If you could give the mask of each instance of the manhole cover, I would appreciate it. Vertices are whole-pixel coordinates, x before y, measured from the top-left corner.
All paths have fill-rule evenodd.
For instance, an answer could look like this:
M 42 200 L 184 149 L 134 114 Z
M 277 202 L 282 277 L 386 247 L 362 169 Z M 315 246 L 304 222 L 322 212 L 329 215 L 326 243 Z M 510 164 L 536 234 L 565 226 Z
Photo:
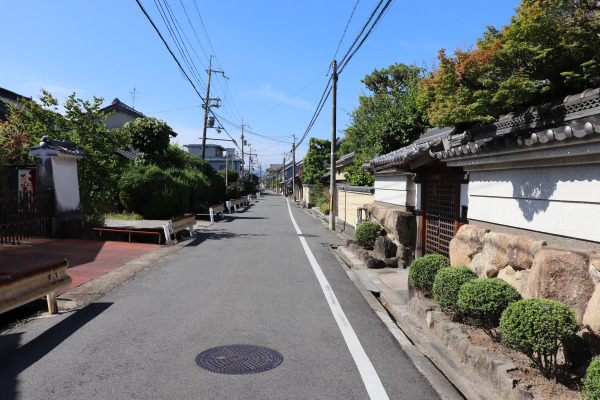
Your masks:
M 250 374 L 263 372 L 275 368 L 282 362 L 283 358 L 280 353 L 272 349 L 264 347 L 251 345 L 227 345 L 205 350 L 196 357 L 196 363 L 202 368 L 209 371 L 225 374 Z

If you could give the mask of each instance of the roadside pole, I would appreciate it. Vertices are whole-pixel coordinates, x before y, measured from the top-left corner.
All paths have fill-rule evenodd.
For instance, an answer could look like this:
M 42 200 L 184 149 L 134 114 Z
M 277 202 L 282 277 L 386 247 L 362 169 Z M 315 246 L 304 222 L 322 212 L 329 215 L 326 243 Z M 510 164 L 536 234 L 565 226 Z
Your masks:
M 336 134 L 336 108 L 337 82 L 338 78 L 337 71 L 337 61 L 333 59 L 332 86 L 332 132 L 331 143 L 330 166 L 330 196 L 329 219 L 329 230 L 335 230 L 335 209 L 336 195 L 335 166 L 335 156 Z
M 296 173 L 295 162 L 295 133 L 293 136 L 293 146 L 292 150 L 293 154 L 292 158 L 293 168 L 292 179 L 293 199 L 295 203 L 296 201 L 296 192 L 295 177 Z

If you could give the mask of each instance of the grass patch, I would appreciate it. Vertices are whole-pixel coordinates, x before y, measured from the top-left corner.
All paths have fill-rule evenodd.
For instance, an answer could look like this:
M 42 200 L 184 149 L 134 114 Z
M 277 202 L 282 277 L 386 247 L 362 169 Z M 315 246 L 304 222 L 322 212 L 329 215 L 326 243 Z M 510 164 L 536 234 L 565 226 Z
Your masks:
M 141 215 L 134 213 L 130 213 L 124 212 L 122 213 L 109 213 L 104 215 L 104 218 L 107 219 L 128 220 L 141 220 L 143 219 Z

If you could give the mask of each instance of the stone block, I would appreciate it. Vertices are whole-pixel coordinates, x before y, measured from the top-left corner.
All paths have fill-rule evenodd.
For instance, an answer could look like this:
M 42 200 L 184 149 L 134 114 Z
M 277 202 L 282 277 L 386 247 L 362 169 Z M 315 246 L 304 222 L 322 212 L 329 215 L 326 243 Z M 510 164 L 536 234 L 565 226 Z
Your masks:
M 450 242 L 449 249 L 451 265 L 454 266 L 465 265 L 469 265 L 474 256 L 482 250 L 485 236 L 489 231 L 488 229 L 484 229 L 473 225 L 463 225 L 458 231 L 455 236 Z
M 388 212 L 384 221 L 383 225 L 391 237 L 396 243 L 415 246 L 416 237 L 416 217 L 411 213 L 393 210 Z
M 485 266 L 484 268 L 485 276 L 489 278 L 496 276 L 500 270 L 506 267 L 510 261 L 507 252 L 513 236 L 505 234 L 490 232 L 485 237 L 482 253 L 485 260 Z
M 528 284 L 532 296 L 538 298 L 548 298 L 562 303 L 572 308 L 577 315 L 577 321 L 581 324 L 588 304 L 595 290 L 595 285 L 589 275 L 590 253 L 564 249 L 553 246 L 541 248 L 535 258 L 528 279 Z
M 482 278 L 486 277 L 485 274 L 485 268 L 486 260 L 483 253 L 477 253 L 479 254 L 475 254 L 469 266 L 478 276 L 478 277 Z
M 543 241 L 537 241 L 530 237 L 526 236 L 513 236 L 509 241 L 507 251 L 508 263 L 516 270 L 523 270 L 530 269 L 533 263 L 533 259 L 542 247 L 547 244 Z
M 528 270 L 516 270 L 511 266 L 507 266 L 499 272 L 497 277 L 510 284 L 517 290 L 523 299 L 532 298 L 529 287 L 528 278 L 530 271 Z
M 596 336 L 600 337 L 600 286 L 596 286 L 596 287 L 587 305 L 587 307 L 583 316 L 583 325 L 587 327 L 590 332 Z
M 389 237 L 385 236 L 380 236 L 375 240 L 374 248 L 372 253 L 373 257 L 383 260 L 387 258 L 395 257 L 397 252 L 397 246 Z
M 383 260 L 387 267 L 390 268 L 398 268 L 399 265 L 398 262 L 397 258 L 386 258 Z
M 383 260 L 369 256 L 367 256 L 367 257 L 364 261 L 368 269 L 381 269 L 386 267 L 386 265 Z
M 596 286 L 600 285 L 600 256 L 594 255 L 590 257 L 590 261 L 589 270 L 590 276 Z

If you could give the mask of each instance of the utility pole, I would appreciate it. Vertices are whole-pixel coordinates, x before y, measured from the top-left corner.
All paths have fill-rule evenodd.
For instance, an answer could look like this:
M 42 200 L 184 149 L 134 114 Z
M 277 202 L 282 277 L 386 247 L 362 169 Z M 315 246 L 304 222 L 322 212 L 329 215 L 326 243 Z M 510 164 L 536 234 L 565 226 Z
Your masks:
M 285 178 L 285 157 L 286 153 L 284 151 L 283 156 L 282 173 L 282 193 L 285 197 L 285 183 L 286 185 Z
M 242 130 L 241 136 L 242 146 L 241 150 L 242 152 L 242 177 L 244 173 L 244 133 L 244 126 L 245 126 L 249 128 L 251 127 L 248 125 L 244 125 L 243 120 L 242 118 L 242 122 L 241 126 Z
M 292 158 L 293 167 L 292 174 L 292 180 L 293 186 L 292 184 L 293 193 L 293 197 L 294 203 L 296 200 L 296 192 L 295 177 L 296 173 L 295 162 L 295 134 L 293 134 L 293 139 Z
M 336 169 L 335 160 L 336 130 L 336 109 L 337 87 L 337 82 L 338 78 L 337 71 L 337 61 L 333 59 L 332 86 L 332 132 L 331 143 L 330 166 L 330 200 L 329 223 L 329 230 L 335 230 L 335 223 L 336 215 L 335 217 L 336 188 L 335 173 Z
M 217 98 L 210 99 L 210 90 L 211 74 L 212 72 L 221 73 L 224 78 L 228 79 L 224 74 L 223 70 L 212 70 L 212 56 L 211 54 L 209 61 L 209 68 L 206 70 L 208 74 L 207 86 L 205 102 L 203 106 L 205 110 L 204 119 L 203 130 L 202 149 L 201 158 L 205 160 L 206 140 L 207 125 L 209 109 L 211 107 L 220 107 L 218 103 L 221 99 Z M 218 104 L 210 104 L 210 100 L 216 100 Z

